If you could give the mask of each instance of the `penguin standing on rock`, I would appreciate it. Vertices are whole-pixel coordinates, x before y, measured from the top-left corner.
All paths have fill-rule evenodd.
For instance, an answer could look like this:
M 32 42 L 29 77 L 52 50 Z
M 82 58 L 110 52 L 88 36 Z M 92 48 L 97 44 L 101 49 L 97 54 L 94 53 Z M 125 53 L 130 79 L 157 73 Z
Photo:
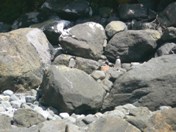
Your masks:
M 120 56 L 117 56 L 116 59 L 114 66 L 114 68 L 119 69 L 121 68 L 121 63 Z
M 76 59 L 75 61 L 76 57 L 72 56 L 74 57 L 72 57 L 69 59 L 69 63 L 68 67 L 73 68 L 76 66 Z

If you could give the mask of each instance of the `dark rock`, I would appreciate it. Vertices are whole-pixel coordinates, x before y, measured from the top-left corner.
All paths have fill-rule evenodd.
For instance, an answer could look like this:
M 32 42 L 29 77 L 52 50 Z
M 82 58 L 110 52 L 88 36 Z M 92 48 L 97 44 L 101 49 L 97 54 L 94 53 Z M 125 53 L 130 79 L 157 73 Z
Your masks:
M 31 109 L 25 109 L 21 108 L 23 109 L 18 109 L 16 112 L 15 110 L 14 117 L 13 116 L 15 125 L 23 127 L 30 127 L 34 125 L 38 124 L 45 121 L 45 118 L 43 116 L 36 112 Z
M 169 4 L 175 1 L 176 0 L 166 0 L 168 1 L 164 0 L 159 0 L 158 4 L 157 5 L 157 9 L 159 12 L 164 10 Z
M 159 56 L 172 54 L 175 52 L 172 52 L 172 50 L 176 45 L 175 43 L 165 43 L 165 44 L 158 48 L 155 54 L 155 56 Z
M 116 80 L 113 87 L 108 96 L 105 100 L 103 106 L 103 108 L 110 108 L 123 104 L 129 103 L 133 103 L 138 106 L 145 106 L 152 110 L 156 110 L 157 109 L 161 106 L 175 106 L 176 104 L 175 98 L 176 88 L 175 78 L 176 74 L 175 73 L 176 65 L 175 61 L 176 57 L 175 55 L 165 55 L 167 56 L 163 56 L 152 59 L 144 64 L 133 69 L 132 69 L 121 76 Z
M 0 44 L 0 83 L 1 91 L 5 90 L 6 89 L 14 90 L 23 89 L 37 88 L 40 84 L 42 80 L 43 72 L 42 68 L 51 63 L 50 61 L 51 59 L 49 44 L 49 43 L 44 34 L 41 30 L 37 29 L 28 28 L 24 28 L 24 29 L 15 30 L 11 32 L 5 33 L 1 33 L 0 36 L 1 43 Z
M 173 108 L 169 109 L 167 109 L 160 111 L 156 112 L 150 119 L 147 125 L 148 125 L 144 131 L 148 132 L 151 131 L 149 132 L 154 132 L 158 131 L 159 132 L 172 132 L 176 131 L 176 110 L 175 108 L 171 109 Z
M 59 14 L 59 16 L 60 16 L 65 19 L 75 19 L 81 17 L 85 17 L 91 15 L 92 10 L 90 6 L 89 7 L 89 2 L 86 0 L 73 0 L 75 1 L 67 0 L 48 0 L 42 5 L 42 9 L 45 10 L 47 10 L 55 12 Z
M 161 37 L 161 40 L 165 42 L 176 42 L 176 28 L 174 27 L 169 27 L 165 29 Z
M 106 41 L 106 37 L 104 28 L 99 24 L 98 23 L 90 22 L 86 22 L 88 23 L 79 24 L 69 29 L 68 29 L 66 33 L 61 35 L 59 39 L 62 47 L 65 51 L 73 55 L 87 58 L 96 59 L 100 58 L 103 52 L 103 46 Z
M 62 65 L 69 66 L 69 63 L 70 59 L 74 57 L 75 59 L 75 63 L 76 63 L 74 68 L 80 69 L 81 70 L 89 74 L 93 72 L 93 71 L 98 69 L 100 66 L 100 65 L 97 61 L 89 59 L 86 59 L 84 58 L 71 56 L 71 55 L 62 54 L 57 57 L 56 58 L 53 63 L 55 65 Z
M 0 22 L 0 32 L 6 32 L 10 31 L 11 27 L 11 26 L 2 22 Z
M 33 25 L 30 27 L 39 28 L 44 31 L 45 34 L 48 39 L 52 45 L 58 45 L 59 43 L 58 38 L 62 33 L 63 31 L 64 33 L 64 30 L 71 26 L 71 22 L 66 20 L 62 20 L 59 18 L 52 18 L 54 19 L 50 19 L 41 23 Z
M 160 33 L 158 31 L 154 30 L 139 30 L 137 31 L 133 30 L 129 30 L 131 31 L 122 32 L 115 34 L 112 38 L 108 43 L 106 48 L 105 49 L 105 54 L 109 60 L 114 61 L 116 60 L 117 56 L 120 56 L 120 58 L 123 63 L 126 62 L 134 62 L 145 61 L 151 57 L 152 56 L 157 45 L 156 42 L 160 37 Z
M 100 109 L 105 92 L 104 90 L 94 79 L 89 76 L 84 72 L 77 69 L 71 68 L 69 68 L 65 66 L 51 66 L 48 71 L 48 72 L 45 76 L 41 85 L 42 95 L 41 102 L 46 105 L 52 106 L 58 109 L 58 111 L 63 112 L 67 112 L 72 113 L 70 112 L 80 113 L 84 113 L 95 112 Z
M 176 26 L 176 18 L 174 17 L 172 16 L 174 16 L 176 12 L 176 7 L 175 9 L 176 3 L 176 2 L 174 2 L 170 4 L 159 14 L 158 19 L 161 25 L 169 27 L 170 26 Z
M 137 20 L 143 19 L 148 17 L 148 15 L 147 8 L 145 7 L 141 4 L 123 4 L 119 5 L 118 11 L 119 15 L 122 20 L 126 20 L 139 19 Z
M 0 115 L 0 129 L 7 129 L 11 128 L 11 123 L 12 119 L 9 117 L 5 115 Z
M 46 19 L 43 14 L 42 14 L 39 12 L 28 12 L 30 13 L 26 13 L 24 14 L 16 20 L 14 22 L 12 25 L 12 29 L 16 29 L 24 27 L 28 27 L 33 24 L 39 23 L 44 20 Z
M 139 132 L 141 131 L 126 121 L 118 117 L 114 116 L 105 116 L 101 118 L 100 118 L 94 122 L 89 125 L 87 132 L 125 132 L 123 131 L 128 132 Z

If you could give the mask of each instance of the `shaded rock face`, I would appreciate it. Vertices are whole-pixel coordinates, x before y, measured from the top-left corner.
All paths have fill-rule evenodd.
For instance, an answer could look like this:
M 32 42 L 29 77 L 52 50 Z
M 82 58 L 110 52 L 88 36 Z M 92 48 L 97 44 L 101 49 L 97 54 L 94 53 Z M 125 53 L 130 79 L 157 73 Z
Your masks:
M 109 132 L 107 131 L 112 132 L 124 132 L 122 131 L 129 132 L 140 132 L 140 130 L 130 124 L 126 121 L 122 119 L 118 118 L 120 117 L 110 116 L 107 116 L 103 117 L 97 120 L 93 123 L 89 125 L 89 127 L 87 131 L 90 132 Z
M 172 16 L 174 16 L 176 12 L 176 7 L 175 9 L 176 3 L 176 2 L 172 2 L 174 3 L 170 3 L 159 15 L 158 19 L 161 24 L 168 27 L 171 26 L 176 26 L 176 18 L 174 17 Z
M 59 39 L 62 47 L 66 52 L 71 54 L 74 55 L 86 58 L 97 59 L 102 55 L 103 51 L 103 46 L 105 42 L 106 44 L 106 37 L 104 28 L 99 24 L 98 23 L 90 22 L 86 22 L 88 23 L 79 24 L 67 30 L 67 32 L 61 35 Z
M 86 0 L 73 0 L 75 1 L 68 0 L 62 1 L 64 0 L 48 0 L 42 5 L 42 9 L 52 11 L 57 13 L 62 17 L 68 19 L 73 19 L 81 17 L 89 16 L 91 9 L 91 7 L 89 7 L 89 2 Z
M 25 28 L 25 29 L 14 30 L 14 31 L 7 33 L 1 33 L 0 36 L 1 43 L 0 44 L 0 85 L 1 91 L 7 89 L 16 90 L 20 88 L 31 89 L 29 88 L 34 88 L 38 87 L 41 82 L 43 73 L 42 72 L 42 66 L 44 69 L 45 65 L 51 64 L 50 63 L 50 54 L 49 43 L 42 31 L 38 29 Z
M 152 59 L 144 64 L 131 70 L 117 79 L 116 80 L 112 89 L 110 92 L 109 96 L 105 99 L 103 107 L 108 108 L 120 105 L 121 104 L 129 103 L 133 103 L 138 106 L 147 106 L 149 109 L 154 110 L 158 109 L 161 106 L 174 106 L 176 105 L 175 96 L 176 91 L 175 74 L 176 65 L 175 61 L 176 57 L 175 55 L 166 55 L 168 56 L 164 56 Z
M 145 61 L 151 57 L 152 56 L 157 45 L 156 42 L 157 39 L 160 38 L 160 34 L 156 31 L 156 32 L 152 30 L 151 31 L 141 30 L 136 31 L 134 30 L 129 30 L 131 31 L 127 31 L 115 34 L 112 38 L 108 43 L 106 48 L 105 49 L 105 54 L 109 60 L 114 61 L 116 60 L 117 56 L 120 56 L 122 62 L 134 62 Z
M 48 72 L 45 76 L 42 84 L 41 85 L 42 95 L 41 102 L 46 105 L 52 106 L 58 109 L 58 111 L 65 112 L 85 113 L 89 112 L 93 112 L 97 111 L 101 107 L 103 99 L 105 92 L 103 88 L 92 78 L 89 76 L 84 72 L 77 69 L 67 68 L 69 67 L 63 66 L 51 66 L 48 71 Z

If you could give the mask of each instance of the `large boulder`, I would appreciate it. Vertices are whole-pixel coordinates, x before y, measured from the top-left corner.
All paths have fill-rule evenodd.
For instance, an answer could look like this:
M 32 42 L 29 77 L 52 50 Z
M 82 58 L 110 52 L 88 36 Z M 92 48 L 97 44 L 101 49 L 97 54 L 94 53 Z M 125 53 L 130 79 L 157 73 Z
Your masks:
M 128 30 L 130 31 L 126 31 L 115 34 L 112 38 L 108 43 L 106 48 L 105 49 L 105 54 L 109 60 L 114 61 L 116 60 L 117 56 L 120 56 L 122 62 L 133 62 L 145 61 L 151 57 L 151 54 L 152 56 L 157 45 L 156 41 L 161 37 L 159 32 L 158 32 L 154 30 L 136 30 L 138 31 L 132 30 Z
M 58 111 L 62 112 L 66 112 L 73 113 L 71 112 L 80 113 L 84 113 L 95 112 L 101 108 L 102 103 L 105 92 L 101 85 L 97 83 L 94 79 L 84 72 L 80 70 L 72 68 L 69 68 L 65 66 L 59 65 L 61 66 L 56 66 L 52 65 L 44 77 L 43 81 L 40 87 L 40 88 L 42 92 L 41 103 L 45 105 L 52 106 L 58 109 Z
M 77 25 L 67 30 L 67 33 L 62 34 L 59 39 L 62 47 L 65 51 L 73 55 L 74 55 L 87 58 L 96 59 L 100 58 L 103 52 L 103 46 L 106 41 L 106 37 L 104 28 L 100 24 L 92 22 L 88 22 L 81 24 L 77 24 Z
M 176 2 L 172 2 L 174 3 L 171 3 L 159 14 L 158 19 L 161 25 L 168 26 L 166 27 L 172 26 L 176 26 L 176 18 L 174 17 L 176 12 L 176 7 L 175 9 L 176 3 Z
M 0 47 L 0 91 L 2 91 L 6 89 L 16 90 L 20 88 L 30 89 L 31 88 L 37 88 L 40 84 L 42 80 L 43 73 L 42 72 L 42 68 L 51 63 L 50 62 L 51 57 L 50 52 L 49 43 L 44 34 L 41 30 L 37 29 L 28 28 L 24 28 L 24 29 L 15 30 L 8 33 L 1 33 L 0 36 L 0 42 L 1 40 Z
M 176 96 L 175 98 L 176 90 L 176 79 L 175 81 L 176 74 L 175 69 L 176 71 L 176 65 L 175 58 L 176 60 L 176 55 L 167 55 L 163 56 L 152 59 L 144 64 L 133 69 L 124 74 L 117 79 L 116 80 L 112 89 L 110 92 L 109 96 L 105 99 L 103 107 L 104 109 L 111 108 L 112 108 L 121 104 L 132 103 L 138 106 L 145 106 L 152 110 L 156 110 L 157 109 L 161 106 L 175 106 L 176 104 Z
M 105 116 L 101 118 L 100 118 L 94 122 L 89 125 L 87 132 L 140 132 L 139 128 L 138 130 L 137 128 L 126 121 L 118 117 L 110 115 L 106 116 Z

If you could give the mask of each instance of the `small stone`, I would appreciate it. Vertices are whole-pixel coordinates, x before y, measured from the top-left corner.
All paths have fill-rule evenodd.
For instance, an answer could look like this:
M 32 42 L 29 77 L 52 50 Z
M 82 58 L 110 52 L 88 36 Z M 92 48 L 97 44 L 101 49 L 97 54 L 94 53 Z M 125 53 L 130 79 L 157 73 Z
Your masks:
M 97 79 L 101 79 L 101 80 L 105 78 L 105 72 L 103 71 L 95 70 L 91 75 L 94 79 L 99 80 Z
M 7 110 L 12 108 L 11 104 L 9 103 L 11 102 L 5 101 L 1 101 L 2 106 Z
M 84 123 L 89 124 L 96 120 L 96 117 L 93 115 L 90 114 L 86 116 L 83 120 L 83 122 L 86 122 Z
M 60 113 L 59 116 L 63 119 L 68 118 L 70 115 L 69 114 L 64 112 L 65 113 Z
M 20 99 L 14 94 L 10 96 L 10 101 L 16 101 Z
M 0 101 L 9 101 L 10 99 L 10 97 L 5 95 L 0 95 Z
M 103 65 L 105 66 L 101 66 L 101 71 L 107 72 L 108 71 L 110 67 L 107 65 Z
M 158 109 L 162 110 L 171 109 L 173 107 L 169 106 L 160 106 L 160 108 Z
M 27 96 L 25 97 L 26 103 L 33 103 L 36 99 L 36 97 L 32 96 Z
M 40 114 L 46 119 L 51 116 L 49 112 L 44 110 L 40 107 L 38 106 L 34 106 L 33 110 Z
M 3 93 L 3 95 L 12 96 L 10 95 L 14 94 L 14 92 L 10 90 L 5 90 Z
M 17 109 L 20 108 L 22 103 L 18 101 L 12 101 L 10 102 L 12 107 Z
M 103 114 L 99 112 L 95 114 L 96 118 L 97 116 L 98 118 L 103 116 Z

